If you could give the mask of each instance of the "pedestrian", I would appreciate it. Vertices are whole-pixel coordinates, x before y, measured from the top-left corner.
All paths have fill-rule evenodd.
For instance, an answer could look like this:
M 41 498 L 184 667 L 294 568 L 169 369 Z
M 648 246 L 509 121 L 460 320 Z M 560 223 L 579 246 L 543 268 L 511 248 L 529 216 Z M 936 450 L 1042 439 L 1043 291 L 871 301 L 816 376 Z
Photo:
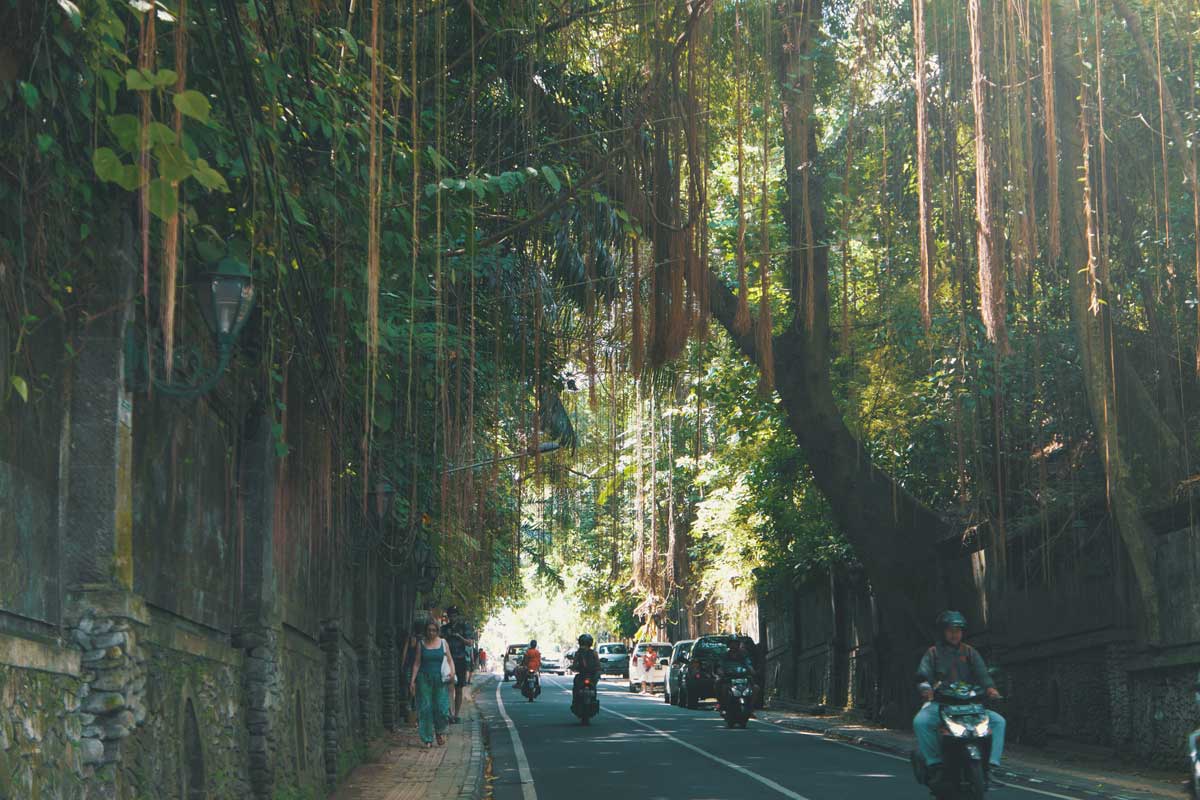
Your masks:
M 410 687 L 415 678 L 417 669 L 419 669 L 418 657 L 420 650 L 420 644 L 427 622 L 419 619 L 413 622 L 406 639 L 402 656 L 402 683 L 405 688 Z M 405 720 L 408 725 L 416 725 L 418 720 L 417 707 L 417 698 L 414 691 L 408 690 L 403 707 L 405 714 Z
M 417 648 L 413 675 L 409 691 L 416 695 L 418 702 L 418 729 L 419 735 L 426 748 L 432 747 L 435 736 L 437 744 L 441 746 L 445 744 L 448 725 L 449 709 L 448 683 L 455 680 L 455 667 L 446 641 L 441 638 L 437 623 L 431 619 L 425 626 L 424 635 Z M 444 679 L 448 675 L 450 682 Z
M 461 614 L 457 606 L 451 606 L 446 611 L 448 620 L 442 629 L 442 638 L 449 643 L 450 652 L 456 672 L 454 691 L 453 712 L 450 717 L 450 723 L 459 723 L 463 696 L 463 691 L 470 669 L 468 656 L 470 647 L 474 644 L 475 634 L 473 629 Z
M 651 686 L 650 679 L 652 670 L 656 667 L 657 652 L 652 645 L 648 645 L 647 649 L 642 658 L 642 666 L 643 670 L 642 677 L 641 694 L 647 694 L 651 692 Z

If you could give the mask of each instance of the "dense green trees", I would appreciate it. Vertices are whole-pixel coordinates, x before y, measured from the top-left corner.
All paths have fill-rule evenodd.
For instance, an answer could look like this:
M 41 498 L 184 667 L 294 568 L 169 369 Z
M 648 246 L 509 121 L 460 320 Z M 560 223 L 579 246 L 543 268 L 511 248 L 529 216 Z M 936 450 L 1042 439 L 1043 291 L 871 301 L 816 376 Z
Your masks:
M 1113 526 L 1136 577 L 1145 639 L 1158 636 L 1149 511 L 1189 501 L 1195 384 L 1197 254 L 1195 4 L 1089 0 L 915 0 L 652 3 L 292 3 L 279 0 L 211 0 L 34 4 L 3 0 L 5 29 L 18 33 L 0 46 L 0 202 L 16 211 L 0 220 L 6 402 L 36 402 L 40 375 L 24 344 L 48 314 L 76 320 L 117 247 L 136 251 L 145 324 L 161 330 L 164 344 L 185 331 L 174 309 L 186 275 L 227 252 L 251 265 L 264 300 L 242 367 L 275 416 L 281 454 L 288 449 L 284 386 L 300 381 L 325 407 L 339 493 L 354 498 L 379 474 L 400 486 L 398 547 L 426 535 L 438 544 L 454 596 L 484 605 L 514 590 L 517 560 L 533 561 L 545 575 L 583 566 L 595 611 L 615 597 L 660 628 L 690 620 L 735 625 L 754 589 L 795 580 L 813 566 L 852 559 L 864 565 L 903 651 L 921 641 L 929 612 L 948 601 L 971 607 L 976 588 L 960 552 L 982 546 L 994 580 L 1049 581 L 1077 520 Z M 131 219 L 141 241 L 119 242 L 120 218 Z

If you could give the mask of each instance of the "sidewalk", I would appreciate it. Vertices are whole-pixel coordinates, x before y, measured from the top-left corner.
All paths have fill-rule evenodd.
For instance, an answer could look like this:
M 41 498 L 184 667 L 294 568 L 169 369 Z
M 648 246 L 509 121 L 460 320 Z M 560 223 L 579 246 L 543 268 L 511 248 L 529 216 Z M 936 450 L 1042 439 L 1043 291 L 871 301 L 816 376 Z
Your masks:
M 464 698 L 460 723 L 450 726 L 447 744 L 443 747 L 424 748 L 417 735 L 416 727 L 404 724 L 400 731 L 388 734 L 372 743 L 372 752 L 379 755 L 354 769 L 328 800 L 480 800 L 484 795 L 485 746 L 481 719 L 474 702 L 475 686 L 467 686 Z
M 1181 751 L 1179 775 L 1115 768 L 1112 763 L 1088 763 L 1089 759 L 1078 754 L 1054 754 L 1024 746 L 1006 746 L 1003 769 L 995 776 L 1004 783 L 1035 788 L 1045 792 L 1070 791 L 1094 798 L 1111 798 L 1115 800 L 1177 800 L 1184 796 L 1183 784 L 1187 777 L 1184 757 Z M 847 715 L 818 716 L 776 709 L 756 712 L 756 717 L 762 721 L 816 734 L 824 737 L 908 759 L 914 744 L 913 733 L 876 727 Z

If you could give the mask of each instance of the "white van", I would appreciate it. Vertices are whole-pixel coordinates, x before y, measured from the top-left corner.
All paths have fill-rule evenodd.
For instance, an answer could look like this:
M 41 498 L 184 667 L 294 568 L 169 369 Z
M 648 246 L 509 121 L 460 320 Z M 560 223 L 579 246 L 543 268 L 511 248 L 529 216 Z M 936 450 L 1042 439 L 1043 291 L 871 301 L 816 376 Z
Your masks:
M 639 691 L 644 681 L 652 687 L 664 688 L 668 668 L 662 665 L 663 660 L 671 658 L 672 644 L 665 642 L 643 642 L 636 645 L 630 658 L 629 669 L 629 692 Z M 648 670 L 645 663 L 647 655 L 652 655 L 652 664 Z

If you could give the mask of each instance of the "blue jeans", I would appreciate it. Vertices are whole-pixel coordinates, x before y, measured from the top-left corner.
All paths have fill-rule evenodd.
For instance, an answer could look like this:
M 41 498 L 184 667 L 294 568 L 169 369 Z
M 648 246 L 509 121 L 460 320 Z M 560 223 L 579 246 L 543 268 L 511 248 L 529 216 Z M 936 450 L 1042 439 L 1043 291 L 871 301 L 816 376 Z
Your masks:
M 931 766 L 942 763 L 941 740 L 939 729 L 941 724 L 939 704 L 931 702 L 925 705 L 914 718 L 913 727 L 919 749 L 927 764 Z M 992 738 L 990 764 L 999 767 L 1004 747 L 1006 719 L 998 713 L 989 710 Z
M 418 730 L 421 741 L 425 743 L 433 743 L 435 731 L 438 735 L 444 734 L 448 728 L 449 714 L 449 693 L 447 684 L 442 683 L 440 673 L 434 676 L 422 671 L 417 674 L 416 691 L 418 703 Z

